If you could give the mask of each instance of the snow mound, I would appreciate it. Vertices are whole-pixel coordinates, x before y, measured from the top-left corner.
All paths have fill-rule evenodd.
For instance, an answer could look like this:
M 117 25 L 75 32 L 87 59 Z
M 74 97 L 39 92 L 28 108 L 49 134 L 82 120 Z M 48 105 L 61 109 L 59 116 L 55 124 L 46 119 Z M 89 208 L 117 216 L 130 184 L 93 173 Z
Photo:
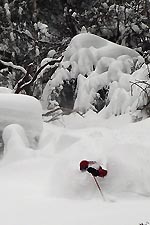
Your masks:
M 6 126 L 4 129 L 2 137 L 3 137 L 4 144 L 4 148 L 3 163 L 8 163 L 16 161 L 21 160 L 29 159 L 33 154 L 34 151 L 33 150 L 29 148 L 29 142 L 24 129 L 20 125 L 16 124 L 13 124 Z
M 33 97 L 25 95 L 17 94 L 0 94 L 0 131 L 2 132 L 7 125 L 14 124 L 18 124 L 22 126 L 24 128 L 27 135 L 29 139 L 32 144 L 34 143 L 35 139 L 39 137 L 42 131 L 43 126 L 42 119 L 42 109 L 39 101 Z

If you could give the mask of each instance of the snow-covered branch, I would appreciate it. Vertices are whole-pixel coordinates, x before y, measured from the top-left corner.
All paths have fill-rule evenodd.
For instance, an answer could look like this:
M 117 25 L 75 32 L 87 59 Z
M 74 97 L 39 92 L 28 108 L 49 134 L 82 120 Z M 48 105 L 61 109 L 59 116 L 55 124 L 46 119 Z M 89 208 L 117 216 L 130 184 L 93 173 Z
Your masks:
M 11 67 L 10 68 L 22 71 L 25 75 L 27 71 L 21 66 L 16 65 L 11 62 L 6 62 L 2 60 L 0 60 L 0 63 L 7 67 Z
M 60 63 L 62 61 L 63 57 L 59 58 L 61 59 L 55 59 L 45 64 L 38 69 L 35 73 L 34 75 L 33 72 L 33 66 L 35 65 L 31 64 L 28 67 L 28 69 L 24 77 L 20 80 L 19 81 L 16 86 L 15 91 L 15 93 L 19 93 L 22 90 L 29 87 L 29 86 L 35 82 L 38 76 L 41 72 L 47 65 L 54 66 L 56 62 L 57 63 Z M 57 70 L 57 65 L 56 68 Z M 54 71 L 55 73 L 55 70 Z

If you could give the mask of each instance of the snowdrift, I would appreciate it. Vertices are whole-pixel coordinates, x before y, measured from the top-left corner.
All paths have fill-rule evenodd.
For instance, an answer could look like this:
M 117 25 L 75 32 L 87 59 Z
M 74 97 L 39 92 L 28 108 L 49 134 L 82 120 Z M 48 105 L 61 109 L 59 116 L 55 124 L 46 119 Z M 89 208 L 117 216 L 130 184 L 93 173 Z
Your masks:
M 6 126 L 4 129 L 2 137 L 4 142 L 3 163 L 9 163 L 18 161 L 23 160 L 30 159 L 35 154 L 33 149 L 30 148 L 31 143 L 33 143 L 33 138 L 34 132 L 33 135 L 31 137 L 27 137 L 28 132 L 25 132 L 24 128 L 18 124 L 13 124 Z
M 3 157 L 0 163 L 0 200 L 1 220 L 4 225 L 26 224 L 37 225 L 48 225 L 51 223 L 55 225 L 61 224 L 70 225 L 93 224 L 98 225 L 101 223 L 108 225 L 122 225 L 145 223 L 149 220 L 150 176 L 150 146 L 149 139 L 150 119 L 137 123 L 131 124 L 131 118 L 128 114 L 118 117 L 112 117 L 106 120 L 90 110 L 84 118 L 77 114 L 73 114 L 66 116 L 52 124 L 45 124 L 41 135 L 37 152 L 30 148 L 24 129 L 19 125 L 8 125 L 4 130 L 3 137 L 5 144 L 5 149 Z M 82 173 L 79 169 L 79 164 L 82 159 L 95 160 L 106 165 L 108 170 L 108 175 L 104 178 L 97 178 L 105 197 L 106 201 L 104 202 L 91 175 L 87 173 Z
M 65 128 L 50 124 L 45 124 L 40 140 L 38 151 L 29 148 L 29 144 L 24 131 L 20 125 L 9 125 L 4 130 L 3 137 L 5 144 L 5 151 L 1 164 L 0 177 L 2 176 L 3 172 L 8 171 L 13 169 L 15 174 L 15 164 L 17 169 L 21 165 L 26 168 L 26 166 L 30 168 L 34 171 L 36 167 L 37 173 L 33 174 L 36 178 L 36 186 L 42 186 L 42 193 L 49 198 L 53 197 L 71 199 L 77 200 L 98 199 L 98 201 L 103 201 L 101 198 L 93 179 L 89 173 L 79 171 L 79 164 L 82 159 L 95 160 L 100 164 L 108 168 L 108 175 L 104 178 L 97 178 L 98 181 L 108 202 L 117 201 L 128 198 L 140 198 L 150 197 L 150 162 L 149 139 L 150 118 L 135 124 L 126 123 L 127 115 L 116 118 L 111 118 L 107 120 L 101 119 L 104 124 L 100 123 L 100 119 L 98 115 L 94 114 L 99 126 L 95 127 L 90 125 L 90 120 L 93 125 L 92 116 L 88 117 L 90 127 L 73 129 L 73 127 L 67 128 L 67 118 L 62 119 L 65 124 Z M 77 117 L 70 117 L 70 125 L 75 123 L 79 127 L 81 124 Z M 87 120 L 82 119 L 82 125 L 83 127 L 87 126 Z M 25 173 L 24 169 L 17 175 L 20 176 Z M 24 178 L 18 178 L 18 182 Z M 42 185 L 43 176 L 45 177 L 43 183 Z M 30 181 L 32 186 L 35 183 Z M 31 173 L 28 177 L 32 177 Z M 30 172 L 27 169 L 27 174 Z M 107 127 L 109 123 L 109 128 Z
M 78 199 L 82 198 L 84 199 L 99 198 L 99 193 L 91 176 L 87 173 L 81 173 L 79 169 L 79 162 L 84 159 L 91 160 L 96 160 L 99 164 L 106 165 L 109 174 L 104 178 L 98 178 L 98 181 L 106 197 L 110 198 L 110 201 L 114 199 L 130 197 L 145 196 L 150 197 L 150 157 L 148 131 L 150 127 L 150 119 L 147 119 L 138 123 L 125 125 L 117 129 L 108 129 L 104 126 L 108 123 L 110 127 L 114 126 L 112 117 L 102 125 L 96 115 L 98 125 L 97 128 L 93 128 L 77 129 L 76 132 L 72 129 L 66 130 L 66 128 L 59 131 L 59 137 L 55 141 L 55 145 L 51 145 L 51 149 L 49 154 L 56 154 L 56 160 L 52 167 L 51 182 L 52 183 L 51 190 L 52 194 L 61 197 L 73 198 Z M 121 116 L 118 120 L 114 118 L 115 126 L 119 126 L 121 122 Z M 80 125 L 82 121 L 79 121 L 74 117 L 76 125 Z M 86 126 L 87 121 L 83 119 L 83 123 Z M 67 127 L 67 117 L 64 122 Z M 51 131 L 54 128 L 50 126 Z M 57 136 L 54 131 L 53 135 Z M 56 175 L 59 174 L 59 179 Z
M 42 108 L 39 101 L 33 97 L 25 95 L 17 94 L 13 94 L 1 93 L 0 96 L 0 133 L 1 131 L 1 134 L 5 127 L 11 124 L 18 124 L 22 126 L 25 130 L 31 144 L 32 142 L 32 145 L 35 141 L 40 135 L 41 134 L 43 125 L 42 120 Z

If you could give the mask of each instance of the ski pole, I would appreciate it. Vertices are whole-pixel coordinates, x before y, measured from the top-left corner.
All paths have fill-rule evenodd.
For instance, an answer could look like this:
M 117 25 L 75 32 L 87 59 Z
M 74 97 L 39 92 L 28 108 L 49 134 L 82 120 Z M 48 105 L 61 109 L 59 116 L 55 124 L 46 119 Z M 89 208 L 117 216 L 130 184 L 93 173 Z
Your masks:
M 98 182 L 94 176 L 93 177 L 95 182 L 97 186 L 102 197 L 104 201 L 106 201 L 102 191 L 99 184 L 98 183 Z

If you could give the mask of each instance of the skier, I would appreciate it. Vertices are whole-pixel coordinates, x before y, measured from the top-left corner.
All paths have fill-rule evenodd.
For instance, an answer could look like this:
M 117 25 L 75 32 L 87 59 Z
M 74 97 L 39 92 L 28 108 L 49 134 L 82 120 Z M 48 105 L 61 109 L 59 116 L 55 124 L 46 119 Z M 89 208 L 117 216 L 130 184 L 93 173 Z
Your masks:
M 107 170 L 101 166 L 95 161 L 91 161 L 83 160 L 80 162 L 80 169 L 82 172 L 86 171 L 90 173 L 95 177 L 100 176 L 98 177 L 102 177 L 104 178 L 107 174 Z

